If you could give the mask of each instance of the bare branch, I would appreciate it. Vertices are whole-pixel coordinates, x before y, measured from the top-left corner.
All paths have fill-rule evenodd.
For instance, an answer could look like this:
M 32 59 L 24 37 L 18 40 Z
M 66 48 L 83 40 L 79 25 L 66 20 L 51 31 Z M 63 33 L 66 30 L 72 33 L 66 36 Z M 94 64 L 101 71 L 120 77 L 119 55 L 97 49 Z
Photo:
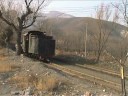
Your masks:
M 42 8 L 40 7 L 44 4 L 45 0 L 43 0 L 39 5 L 39 1 L 38 4 L 38 6 L 35 12 L 34 11 L 34 15 L 38 13 L 37 12 Z
M 31 3 L 32 3 L 33 0 L 30 0 L 29 2 L 26 0 L 25 1 L 26 7 L 29 8 Z
M 36 16 L 34 16 L 32 21 L 29 25 L 23 26 L 23 29 L 25 29 L 31 26 L 35 23 L 36 19 Z
M 12 23 L 8 21 L 8 20 L 4 18 L 1 11 L 0 12 L 0 18 L 9 25 L 11 26 L 16 30 L 17 30 L 16 26 Z
M 110 3 L 114 6 L 113 7 L 117 8 L 122 15 L 126 23 L 128 24 L 128 16 L 127 12 L 128 2 L 127 0 L 122 0 L 122 4 L 119 5 L 115 4 L 117 5 Z
M 36 18 L 38 17 L 37 14 L 39 10 L 40 10 L 42 5 L 44 4 L 45 0 L 43 0 L 39 5 L 39 1 L 38 4 L 38 6 L 36 10 L 34 11 L 36 12 L 32 12 L 30 9 L 30 5 L 33 0 L 30 0 L 29 4 L 27 1 L 28 0 L 25 0 L 25 1 L 27 8 L 27 13 L 23 15 L 22 14 L 21 21 L 22 21 L 25 21 L 25 19 L 27 16 L 33 13 L 33 17 L 32 21 L 29 25 L 25 25 L 25 22 L 24 23 L 23 25 L 23 22 L 22 22 L 23 28 L 23 29 L 27 28 L 31 26 L 35 23 Z

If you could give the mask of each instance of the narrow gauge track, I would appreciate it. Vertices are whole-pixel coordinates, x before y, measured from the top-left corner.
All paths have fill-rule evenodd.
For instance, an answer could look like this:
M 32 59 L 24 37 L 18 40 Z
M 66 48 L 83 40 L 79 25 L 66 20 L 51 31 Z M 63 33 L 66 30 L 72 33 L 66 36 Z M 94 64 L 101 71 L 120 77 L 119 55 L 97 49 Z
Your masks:
M 122 76 L 118 73 L 111 70 L 101 68 L 92 66 L 90 65 L 85 65 L 75 64 L 75 66 L 77 66 L 81 68 L 88 69 L 95 71 L 101 72 L 104 73 L 115 76 L 120 77 Z M 125 78 L 128 79 L 128 76 L 126 75 L 125 74 Z
M 77 68 L 75 67 L 74 69 L 73 66 L 64 66 L 53 63 L 51 64 L 46 64 L 47 67 L 57 70 L 61 71 L 72 76 L 74 76 L 84 80 L 88 80 L 92 82 L 94 82 L 101 85 L 109 87 L 117 91 L 121 92 L 121 84 L 119 82 L 120 80 L 118 77 L 119 80 L 115 81 L 117 82 L 110 80 L 109 80 L 102 78 L 101 77 L 86 73 L 82 71 L 79 71 L 82 69 L 79 70 L 78 66 Z

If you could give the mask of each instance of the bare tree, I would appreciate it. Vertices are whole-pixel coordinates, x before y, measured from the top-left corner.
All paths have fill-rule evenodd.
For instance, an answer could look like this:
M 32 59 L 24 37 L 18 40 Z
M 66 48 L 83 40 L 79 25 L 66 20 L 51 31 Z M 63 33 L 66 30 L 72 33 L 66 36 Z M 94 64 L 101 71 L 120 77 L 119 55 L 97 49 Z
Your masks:
M 105 48 L 107 42 L 110 35 L 111 31 L 107 30 L 108 24 L 107 23 L 102 20 L 104 20 L 108 21 L 111 15 L 110 5 L 109 7 L 109 5 L 105 6 L 103 5 L 105 4 L 101 4 L 100 8 L 98 8 L 96 13 L 97 21 L 97 25 L 98 29 L 97 27 L 97 33 L 94 34 L 94 38 L 96 42 L 97 46 L 97 55 L 96 62 L 99 62 L 101 55 Z
M 128 22 L 128 0 L 122 0 L 122 3 L 116 4 L 112 4 L 116 9 L 117 7 L 118 12 L 119 10 L 120 16 L 121 18 L 119 19 L 122 19 L 124 24 L 126 24 L 127 26 Z
M 127 27 L 128 23 L 128 1 L 126 0 L 122 0 L 122 3 L 120 4 L 115 4 L 117 5 L 111 4 L 118 10 L 116 11 L 120 11 L 118 12 L 122 14 L 120 16 L 118 13 L 117 17 L 118 15 L 118 19 L 123 19 L 123 23 L 126 24 L 126 29 L 124 29 L 124 34 L 122 34 L 122 38 L 120 42 L 123 48 L 120 48 L 124 50 L 121 51 L 120 49 L 120 53 L 121 53 L 120 56 L 117 57 L 117 60 L 123 67 L 126 61 L 128 49 L 127 51 L 127 44 L 128 36 L 127 35 L 128 31 L 128 27 L 127 29 L 128 25 Z M 120 63 L 120 59 L 122 62 L 123 63 Z M 119 16 L 121 17 L 123 18 L 119 18 Z M 123 51 L 124 51 L 126 52 L 121 52 Z
M 120 51 L 118 51 L 116 52 L 120 55 L 114 56 L 113 56 L 116 61 L 117 61 L 120 66 L 121 72 L 121 76 L 122 90 L 122 96 L 128 96 L 126 95 L 125 82 L 125 76 L 124 71 L 126 70 L 124 70 L 128 55 L 128 44 L 127 40 L 128 42 L 128 38 L 125 34 L 125 36 L 123 36 L 120 42 L 120 47 L 119 45 Z M 122 0 L 122 3 L 118 4 L 112 4 L 116 9 L 117 7 L 117 10 L 121 13 L 120 17 L 123 17 L 120 19 L 123 19 L 123 24 L 127 25 L 126 26 L 125 33 L 128 33 L 128 0 Z
M 22 51 L 21 42 L 21 35 L 23 30 L 33 25 L 35 22 L 38 16 L 38 12 L 40 11 L 44 4 L 45 4 L 46 0 L 36 0 L 38 1 L 30 0 L 24 0 L 24 8 L 25 6 L 24 10 L 19 10 L 20 14 L 18 14 L 16 18 L 16 22 L 14 22 L 14 21 L 7 18 L 7 17 L 11 17 L 10 16 L 9 14 L 4 14 L 5 11 L 12 11 L 8 9 L 6 9 L 6 7 L 7 5 L 1 0 L 0 11 L 0 19 L 4 21 L 4 22 L 10 26 L 16 31 L 17 37 L 16 41 L 17 47 L 16 49 L 17 55 L 20 55 Z M 14 9 L 16 7 L 12 6 L 15 5 L 9 2 L 8 3 L 8 8 L 13 7 L 11 6 L 15 7 L 13 9 L 14 11 Z M 31 4 L 36 3 L 37 5 L 35 8 L 34 5 Z

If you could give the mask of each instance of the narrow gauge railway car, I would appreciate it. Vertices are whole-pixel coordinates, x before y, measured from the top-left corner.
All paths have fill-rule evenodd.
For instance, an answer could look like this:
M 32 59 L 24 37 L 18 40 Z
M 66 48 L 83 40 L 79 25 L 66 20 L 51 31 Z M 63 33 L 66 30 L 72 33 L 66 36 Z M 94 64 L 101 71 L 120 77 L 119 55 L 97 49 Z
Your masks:
M 55 41 L 52 36 L 47 36 L 44 32 L 36 31 L 29 31 L 28 33 L 24 34 L 23 35 L 22 43 L 23 53 L 28 56 L 32 56 L 38 58 L 42 60 L 45 59 L 45 60 L 48 59 L 52 58 L 55 54 Z

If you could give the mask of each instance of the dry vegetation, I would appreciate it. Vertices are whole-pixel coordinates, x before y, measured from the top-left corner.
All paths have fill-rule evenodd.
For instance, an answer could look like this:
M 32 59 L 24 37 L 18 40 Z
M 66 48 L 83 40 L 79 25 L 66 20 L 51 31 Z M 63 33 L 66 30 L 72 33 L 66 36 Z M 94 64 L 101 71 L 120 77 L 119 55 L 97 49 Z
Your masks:
M 13 61 L 9 61 L 10 55 L 6 55 L 5 52 L 6 54 L 5 50 L 7 49 L 0 49 L 0 73 L 8 74 L 12 73 L 14 75 L 11 75 L 7 78 L 6 78 L 8 82 L 9 85 L 14 86 L 15 86 L 20 89 L 25 90 L 30 87 L 34 88 L 34 93 L 38 93 L 38 91 L 48 91 L 52 92 L 57 90 L 58 88 L 62 83 L 60 83 L 64 81 L 62 80 L 59 78 L 59 80 L 56 76 L 50 75 L 40 75 L 42 76 L 36 75 L 36 74 L 32 72 L 28 72 L 28 74 L 26 74 L 25 70 L 23 70 L 25 66 L 19 65 Z M 19 72 L 20 71 L 22 72 Z
M 3 72 L 8 72 L 13 71 L 21 67 L 13 64 L 7 63 L 5 63 L 7 64 L 3 63 L 1 64 L 0 65 L 0 73 Z M 3 54 L 0 54 L 0 61 L 3 62 L 1 61 L 6 61 L 8 58 L 9 57 Z
M 0 62 L 2 60 L 3 61 L 7 59 L 7 56 L 3 55 L 0 55 Z
M 15 65 L 9 64 L 3 64 L 1 65 L 0 66 L 0 73 L 3 72 L 8 72 L 16 70 L 17 68 L 21 68 L 20 67 Z
M 47 77 L 42 78 L 38 80 L 37 85 L 37 89 L 39 90 L 43 90 L 48 91 L 46 90 L 51 91 L 52 91 L 57 88 L 59 84 L 59 80 L 55 77 L 51 76 L 47 76 Z
M 9 82 L 12 84 L 17 85 L 18 88 L 22 88 L 23 90 L 29 87 L 32 87 L 39 91 L 39 90 L 42 91 L 53 91 L 58 88 L 58 87 L 60 84 L 60 79 L 59 81 L 56 77 L 50 76 L 38 77 L 32 74 L 28 76 L 23 76 L 17 75 L 11 78 L 10 78 Z

